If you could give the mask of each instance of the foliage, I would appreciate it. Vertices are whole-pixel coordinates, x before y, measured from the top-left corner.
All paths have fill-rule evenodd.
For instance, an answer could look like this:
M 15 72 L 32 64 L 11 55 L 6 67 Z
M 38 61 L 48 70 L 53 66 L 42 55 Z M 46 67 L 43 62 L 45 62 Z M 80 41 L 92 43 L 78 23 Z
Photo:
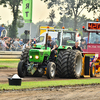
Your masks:
M 48 22 L 46 22 L 43 20 L 44 21 L 40 21 L 35 24 L 38 26 L 47 26 L 48 24 Z
M 79 16 L 77 20 L 77 24 L 78 22 L 77 27 L 79 28 L 77 28 L 79 32 L 81 35 L 82 36 L 87 36 L 88 34 L 87 33 L 83 33 L 82 26 L 86 26 L 86 23 L 89 21 L 94 21 L 88 18 L 84 15 L 81 16 Z M 74 24 L 72 23 L 74 23 L 74 19 L 69 17 L 64 16 L 64 24 L 65 28 L 66 28 L 72 31 L 75 30 L 73 28 Z M 63 17 L 61 17 L 59 22 L 57 24 L 58 27 L 62 28 L 63 21 Z
M 61 12 L 64 12 L 65 15 L 66 13 L 68 17 L 73 17 L 74 15 L 74 27 L 73 25 L 74 30 L 76 30 L 78 21 L 78 18 L 84 9 L 87 9 L 88 12 L 92 11 L 97 12 L 95 11 L 99 11 L 100 5 L 100 4 L 99 0 L 40 0 L 43 1 L 48 5 L 48 8 L 54 7 L 54 5 L 57 5 L 61 15 Z
M 49 26 L 53 26 L 54 21 L 53 21 L 55 17 L 55 11 L 52 9 L 49 15 L 50 20 L 49 25 Z
M 24 20 L 22 16 L 18 16 L 17 23 L 18 28 L 22 28 L 24 25 Z
M 11 10 L 12 10 L 13 16 L 13 21 L 11 26 L 10 27 L 9 32 L 9 36 L 15 38 L 16 37 L 18 33 L 17 32 L 17 24 L 18 14 L 20 13 L 19 6 L 21 5 L 22 1 L 23 0 L 1 0 L 0 3 L 1 5 L 2 3 L 4 7 L 8 7 L 6 6 L 9 5 Z

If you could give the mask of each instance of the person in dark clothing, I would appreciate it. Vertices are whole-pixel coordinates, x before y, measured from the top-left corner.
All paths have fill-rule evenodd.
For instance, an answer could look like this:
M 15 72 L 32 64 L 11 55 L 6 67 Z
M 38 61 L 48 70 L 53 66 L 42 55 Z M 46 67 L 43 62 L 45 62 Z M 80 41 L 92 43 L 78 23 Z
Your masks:
M 9 41 L 6 40 L 5 42 L 6 44 L 6 51 L 10 51 L 10 45 Z
M 86 49 L 86 40 L 82 39 L 81 40 L 81 46 L 80 44 L 81 49 Z
M 55 58 L 55 54 L 56 50 L 55 52 L 56 44 L 53 40 L 52 42 L 51 36 L 48 36 L 48 39 L 47 44 L 49 48 L 50 46 L 51 50 L 51 55 L 50 56 L 53 61 Z
M 71 48 L 74 50 L 80 50 L 78 51 L 82 52 L 81 48 L 78 46 L 80 44 L 77 42 L 74 44 L 76 45 Z
M 98 38 L 97 37 L 94 43 L 95 44 L 100 44 L 100 42 Z
M 53 40 L 52 42 L 51 36 L 48 36 L 48 42 L 47 40 L 48 47 L 52 48 L 51 49 L 51 53 L 54 49 L 55 51 L 56 45 L 56 44 Z

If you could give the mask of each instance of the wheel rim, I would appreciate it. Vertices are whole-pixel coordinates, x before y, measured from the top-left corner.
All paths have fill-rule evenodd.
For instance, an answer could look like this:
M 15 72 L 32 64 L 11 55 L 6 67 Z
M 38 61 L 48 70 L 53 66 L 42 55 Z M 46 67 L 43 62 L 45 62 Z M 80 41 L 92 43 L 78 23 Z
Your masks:
M 55 66 L 53 66 L 55 65 L 51 66 L 51 70 L 50 71 L 51 77 L 54 77 L 55 73 Z
M 95 69 L 93 65 L 92 72 L 94 76 L 95 73 Z
M 77 75 L 79 75 L 82 69 L 82 59 L 80 55 L 78 56 L 77 56 L 76 60 L 76 64 L 75 68 Z

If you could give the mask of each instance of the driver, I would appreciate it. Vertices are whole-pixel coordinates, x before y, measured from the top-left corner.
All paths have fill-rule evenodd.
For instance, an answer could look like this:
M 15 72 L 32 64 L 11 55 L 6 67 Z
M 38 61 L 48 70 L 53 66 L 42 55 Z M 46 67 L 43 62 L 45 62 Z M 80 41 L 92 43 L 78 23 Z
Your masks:
M 54 56 L 56 51 L 55 50 L 58 46 L 51 38 L 51 36 L 48 36 L 48 40 L 47 43 L 48 47 L 52 48 L 51 49 L 51 53 L 50 57 L 51 57 L 53 61 L 55 57 Z
M 96 44 L 99 44 L 100 42 L 98 38 L 97 37 L 94 43 Z
M 56 45 L 56 44 L 51 38 L 51 36 L 48 36 L 48 42 L 47 40 L 48 47 L 52 48 L 51 49 L 51 53 L 54 49 L 55 51 Z

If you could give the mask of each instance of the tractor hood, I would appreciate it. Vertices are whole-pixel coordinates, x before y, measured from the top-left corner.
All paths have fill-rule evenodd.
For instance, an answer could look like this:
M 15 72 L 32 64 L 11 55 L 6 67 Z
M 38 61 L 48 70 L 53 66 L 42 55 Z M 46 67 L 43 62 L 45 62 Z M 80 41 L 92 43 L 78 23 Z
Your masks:
M 49 57 L 51 53 L 51 50 L 48 46 L 46 50 L 45 47 L 40 48 L 42 49 L 30 49 L 29 54 L 29 61 L 32 62 L 42 63 L 44 59 L 44 57 Z

